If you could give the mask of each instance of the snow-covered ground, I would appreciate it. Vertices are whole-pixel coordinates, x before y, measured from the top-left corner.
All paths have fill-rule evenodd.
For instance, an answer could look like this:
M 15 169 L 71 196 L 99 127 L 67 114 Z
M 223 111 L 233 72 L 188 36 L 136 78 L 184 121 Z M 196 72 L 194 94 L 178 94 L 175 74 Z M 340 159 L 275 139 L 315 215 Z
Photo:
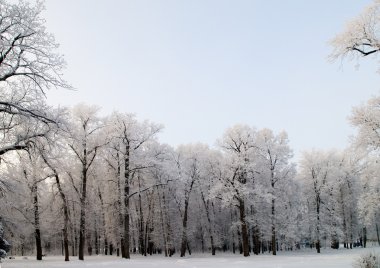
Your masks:
M 284 253 L 280 252 L 277 256 L 266 255 L 252 256 L 245 258 L 240 255 L 224 254 L 220 254 L 216 256 L 212 256 L 204 254 L 198 254 L 183 258 L 176 257 L 166 258 L 160 255 L 145 257 L 137 255 L 132 255 L 130 260 L 125 260 L 110 256 L 97 256 L 85 257 L 85 261 L 78 261 L 76 256 L 69 262 L 64 262 L 62 256 L 51 256 L 45 257 L 43 261 L 36 261 L 34 256 L 27 259 L 20 258 L 4 260 L 0 268 L 42 268 L 46 267 L 53 268 L 62 267 L 77 268 L 81 267 L 102 268 L 106 267 L 117 268 L 127 267 L 132 268 L 204 268 L 208 267 L 223 268 L 250 268 L 254 267 L 261 268 L 318 268 L 322 267 L 327 268 L 343 268 L 352 267 L 352 264 L 357 257 L 366 252 L 373 252 L 380 253 L 380 248 L 360 249 L 350 250 L 343 249 L 335 250 L 326 250 L 321 254 L 317 254 L 313 251 L 301 252 L 288 252 Z

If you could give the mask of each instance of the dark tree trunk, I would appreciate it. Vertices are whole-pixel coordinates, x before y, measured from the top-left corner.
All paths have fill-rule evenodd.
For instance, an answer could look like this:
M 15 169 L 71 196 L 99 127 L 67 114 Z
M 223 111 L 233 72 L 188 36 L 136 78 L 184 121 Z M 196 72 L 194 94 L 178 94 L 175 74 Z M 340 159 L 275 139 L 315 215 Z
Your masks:
M 114 251 L 113 246 L 113 245 L 111 242 L 109 246 L 109 251 L 110 255 L 113 255 L 113 249 Z
M 58 190 L 59 193 L 62 200 L 63 211 L 64 217 L 63 236 L 63 245 L 64 251 L 65 261 L 69 261 L 69 246 L 68 233 L 69 217 L 69 213 L 68 204 L 65 193 L 63 191 L 59 177 L 57 170 L 48 162 L 47 158 L 42 154 L 43 159 L 44 161 L 52 171 L 53 171 Z
M 122 257 L 125 258 L 130 259 L 130 227 L 129 223 L 130 219 L 130 214 L 129 197 L 130 187 L 129 183 L 130 183 L 129 179 L 130 175 L 130 163 L 129 159 L 130 153 L 130 148 L 129 144 L 127 144 L 125 150 L 126 148 L 126 153 L 124 157 L 124 166 L 125 164 L 124 177 L 125 181 L 124 188 L 124 240 L 122 251 Z
M 170 218 L 167 206 L 167 202 L 165 193 L 163 193 L 163 197 L 162 197 L 165 208 L 164 213 L 166 221 L 166 227 L 167 233 L 166 238 L 168 250 L 168 254 L 170 258 L 175 252 L 175 249 L 173 248 L 172 239 L 173 235 L 171 225 Z
M 244 200 L 240 199 L 239 202 L 240 221 L 241 223 L 242 242 L 242 246 L 243 252 L 244 257 L 250 256 L 249 255 L 249 243 L 248 230 L 246 221 L 245 217 L 245 207 Z
M 276 236 L 275 219 L 275 201 L 276 200 L 272 199 L 272 209 L 271 207 L 272 215 L 272 241 L 271 239 L 272 247 L 272 254 L 275 255 L 276 255 Z
M 139 236 L 138 243 L 139 253 L 145 256 L 146 256 L 146 243 L 144 243 L 144 219 L 142 205 L 142 198 L 140 192 L 141 183 L 140 182 L 140 177 L 138 176 L 139 193 L 138 195 L 139 217 Z M 147 235 L 145 232 L 145 236 Z
M 95 254 L 98 255 L 99 255 L 99 239 L 98 235 L 97 226 L 95 226 L 95 234 L 94 232 L 95 238 Z
M 120 244 L 122 256 L 124 258 L 126 258 L 124 247 L 124 215 L 122 209 L 122 193 L 124 194 L 125 188 L 123 192 L 121 188 L 120 177 L 119 179 L 121 172 L 121 167 L 119 163 L 119 155 L 117 152 L 117 159 L 118 163 L 117 168 L 117 181 L 118 193 L 117 208 L 119 219 L 119 228 L 120 240 Z M 111 243 L 110 245 L 110 255 L 112 255 L 113 250 L 113 246 Z M 117 253 L 117 256 L 119 256 L 119 253 Z
M 186 198 L 185 203 L 184 214 L 183 216 L 182 229 L 183 227 L 182 234 L 181 250 L 180 255 L 182 257 L 184 257 L 186 253 L 187 239 L 187 228 L 188 214 L 188 210 L 189 198 Z
M 64 251 L 65 261 L 69 261 L 69 246 L 68 233 L 69 217 L 67 204 L 66 200 L 63 200 L 64 206 L 64 222 L 63 231 L 63 235 Z
M 201 192 L 201 197 L 205 208 L 208 224 L 208 229 L 210 240 L 212 255 L 215 255 L 215 251 L 214 238 L 213 234 L 212 225 L 210 214 L 210 210 L 208 204 L 205 199 L 203 192 Z
M 77 244 L 77 240 L 76 229 L 73 221 L 72 220 L 70 225 L 71 235 L 71 241 L 72 239 L 71 248 L 71 254 L 72 256 L 76 256 Z M 72 200 L 72 218 L 74 219 L 76 218 L 74 202 Z
M 34 183 L 32 186 L 33 201 L 34 209 L 34 220 L 35 232 L 36 252 L 37 253 L 36 258 L 38 260 L 42 260 L 42 247 L 40 229 L 39 209 L 38 198 L 38 194 L 37 183 Z
M 106 220 L 104 204 L 103 198 L 99 187 L 98 189 L 98 193 L 99 199 L 101 203 L 102 214 L 103 222 L 103 228 L 104 246 L 104 254 L 107 255 L 108 255 L 108 242 L 106 230 Z
M 253 251 L 255 255 L 256 255 L 260 254 L 261 248 L 260 234 L 259 229 L 257 225 L 256 224 L 253 228 L 252 234 L 253 246 Z
M 84 162 L 82 172 L 82 195 L 80 201 L 80 216 L 79 237 L 79 260 L 84 260 L 84 255 L 85 237 L 86 217 L 86 207 L 85 209 L 86 204 L 86 200 L 87 182 L 87 170 L 86 168 L 87 164 L 85 159 Z M 86 154 L 86 148 L 84 154 L 85 156 Z M 83 158 L 86 159 L 86 157 Z
M 182 228 L 183 226 L 182 236 L 181 249 L 180 256 L 183 257 L 185 256 L 187 243 L 188 243 L 187 238 L 187 230 L 188 212 L 188 207 L 190 199 L 190 195 L 195 181 L 195 174 L 193 174 L 191 183 L 190 184 L 189 189 L 187 193 L 185 193 L 185 203 L 183 219 L 183 223 Z
M 164 222 L 164 217 L 162 201 L 165 202 L 164 197 L 161 198 L 160 195 L 159 191 L 158 193 L 158 197 L 160 212 L 160 216 L 162 232 L 162 237 L 164 245 L 164 251 L 165 257 L 168 257 L 168 246 L 166 232 L 165 233 L 166 226 Z
M 317 226 L 316 230 L 317 232 L 316 237 L 317 235 L 316 242 L 316 247 L 317 253 L 320 253 L 321 246 L 320 241 L 320 198 L 318 194 L 316 201 L 317 199 L 316 205 L 317 203 Z

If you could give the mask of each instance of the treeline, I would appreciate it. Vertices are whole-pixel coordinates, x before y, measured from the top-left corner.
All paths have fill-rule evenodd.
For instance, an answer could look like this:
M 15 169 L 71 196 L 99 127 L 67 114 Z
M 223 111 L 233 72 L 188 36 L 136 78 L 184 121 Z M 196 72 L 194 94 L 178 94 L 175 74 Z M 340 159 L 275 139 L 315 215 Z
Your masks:
M 160 253 L 169 256 L 176 254 L 182 256 L 193 251 L 214 254 L 218 251 L 228 251 L 248 256 L 270 251 L 274 256 L 278 250 L 295 250 L 306 247 L 315 247 L 319 253 L 322 246 L 337 248 L 342 242 L 348 249 L 359 243 L 365 247 L 367 238 L 378 241 L 379 199 L 378 158 L 374 152 L 362 149 L 366 136 L 359 136 L 356 144 L 344 151 L 312 151 L 303 153 L 298 168 L 291 162 L 292 156 L 286 132 L 274 133 L 268 129 L 257 129 L 239 124 L 226 130 L 213 149 L 203 144 L 180 145 L 176 148 L 160 143 L 156 136 L 163 127 L 147 121 L 140 122 L 131 114 L 116 113 L 100 118 L 97 107 L 80 104 L 71 109 L 60 111 L 55 124 L 43 135 L 35 138 L 27 149 L 6 154 L 2 160 L 2 216 L 7 238 L 13 245 L 12 254 L 29 254 L 36 251 L 39 259 L 44 254 L 64 252 L 83 259 L 85 254 L 119 255 L 129 259 L 132 252 L 145 255 Z M 361 110 L 372 108 L 367 105 L 357 109 L 352 120 L 357 120 Z

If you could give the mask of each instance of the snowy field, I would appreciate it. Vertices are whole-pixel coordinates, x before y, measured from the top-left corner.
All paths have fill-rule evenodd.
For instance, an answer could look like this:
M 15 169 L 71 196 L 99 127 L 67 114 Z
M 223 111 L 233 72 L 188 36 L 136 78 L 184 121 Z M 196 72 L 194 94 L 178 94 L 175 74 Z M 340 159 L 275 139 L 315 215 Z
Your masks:
M 132 255 L 130 260 L 125 260 L 109 256 L 97 256 L 85 257 L 86 261 L 78 261 L 76 257 L 72 257 L 71 262 L 65 263 L 62 256 L 51 256 L 45 257 L 43 261 L 36 261 L 34 256 L 24 260 L 22 257 L 16 257 L 16 259 L 4 260 L 0 268 L 30 268 L 49 267 L 53 268 L 62 267 L 77 268 L 81 267 L 102 268 L 106 267 L 119 268 L 125 267 L 134 268 L 207 268 L 205 267 L 228 268 L 234 267 L 241 268 L 250 268 L 254 267 L 261 268 L 318 268 L 322 267 L 327 268 L 343 268 L 352 267 L 352 264 L 357 257 L 366 252 L 375 252 L 380 253 L 380 248 L 370 248 L 368 249 L 358 249 L 348 250 L 344 249 L 334 250 L 324 250 L 322 254 L 317 254 L 313 251 L 303 252 L 288 252 L 284 253 L 280 252 L 278 256 L 265 255 L 251 256 L 247 258 L 237 255 L 220 254 L 216 256 L 212 256 L 204 254 L 193 255 L 185 258 L 174 257 L 168 258 L 159 255 L 155 256 L 144 257 L 136 255 Z

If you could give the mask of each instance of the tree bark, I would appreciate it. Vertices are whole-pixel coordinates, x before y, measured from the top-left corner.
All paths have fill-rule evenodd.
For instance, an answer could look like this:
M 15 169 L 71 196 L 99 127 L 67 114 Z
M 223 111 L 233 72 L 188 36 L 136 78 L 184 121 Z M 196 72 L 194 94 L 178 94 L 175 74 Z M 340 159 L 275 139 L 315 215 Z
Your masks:
M 321 249 L 320 240 L 320 216 L 319 214 L 320 210 L 319 206 L 319 202 L 317 202 L 317 220 L 316 237 L 316 247 L 317 253 L 320 253 L 320 247 Z
M 38 194 L 37 183 L 34 183 L 32 186 L 33 201 L 34 209 L 34 220 L 35 232 L 36 252 L 37 253 L 36 258 L 38 260 L 42 260 L 42 247 L 41 242 L 40 223 L 39 213 Z
M 138 241 L 139 253 L 145 256 L 146 256 L 146 244 L 143 242 L 145 241 L 144 236 L 144 218 L 142 206 L 142 201 L 141 192 L 140 194 L 141 187 L 140 176 L 138 176 L 138 181 L 139 189 L 138 200 L 139 212 L 138 210 L 139 218 L 139 237 Z
M 130 185 L 129 176 L 130 178 L 130 163 L 129 159 L 130 153 L 130 147 L 128 142 L 126 146 L 126 151 L 124 157 L 124 166 L 125 164 L 124 177 L 125 181 L 124 188 L 124 238 L 124 247 L 122 250 L 122 257 L 128 259 L 130 259 L 130 227 L 129 223 L 130 219 L 130 207 L 129 203 Z
M 183 219 L 182 224 L 183 229 L 182 232 L 182 237 L 181 248 L 180 257 L 184 257 L 186 253 L 187 239 L 187 230 L 188 212 L 189 198 L 186 198 L 185 203 Z
M 272 215 L 272 242 L 271 240 L 272 246 L 272 254 L 275 255 L 276 255 L 276 236 L 275 219 L 275 201 L 273 197 L 272 199 L 272 209 L 271 207 Z
M 106 218 L 105 214 L 104 203 L 103 198 L 99 187 L 98 189 L 98 193 L 99 199 L 101 203 L 102 212 L 103 224 L 104 225 L 103 228 L 104 246 L 104 254 L 107 255 L 108 255 L 108 242 L 106 228 Z
M 191 183 L 190 184 L 189 189 L 187 193 L 185 193 L 185 203 L 183 219 L 183 223 L 182 228 L 183 226 L 182 237 L 180 257 L 184 257 L 186 252 L 186 247 L 188 243 L 187 238 L 187 230 L 188 212 L 188 207 L 190 199 L 190 195 L 195 181 L 195 175 L 193 174 Z
M 79 237 L 79 260 L 84 260 L 84 256 L 85 236 L 85 228 L 86 220 L 85 222 L 86 212 L 86 207 L 85 209 L 86 204 L 86 200 L 87 182 L 87 163 L 86 158 L 87 160 L 87 153 L 85 148 L 84 151 L 84 158 L 82 172 L 82 195 L 80 201 L 80 216 Z
M 241 225 L 242 241 L 242 245 L 243 253 L 244 257 L 250 256 L 249 255 L 249 245 L 248 230 L 246 220 L 245 209 L 245 205 L 244 200 L 240 199 L 239 200 L 239 205 L 240 219 Z

